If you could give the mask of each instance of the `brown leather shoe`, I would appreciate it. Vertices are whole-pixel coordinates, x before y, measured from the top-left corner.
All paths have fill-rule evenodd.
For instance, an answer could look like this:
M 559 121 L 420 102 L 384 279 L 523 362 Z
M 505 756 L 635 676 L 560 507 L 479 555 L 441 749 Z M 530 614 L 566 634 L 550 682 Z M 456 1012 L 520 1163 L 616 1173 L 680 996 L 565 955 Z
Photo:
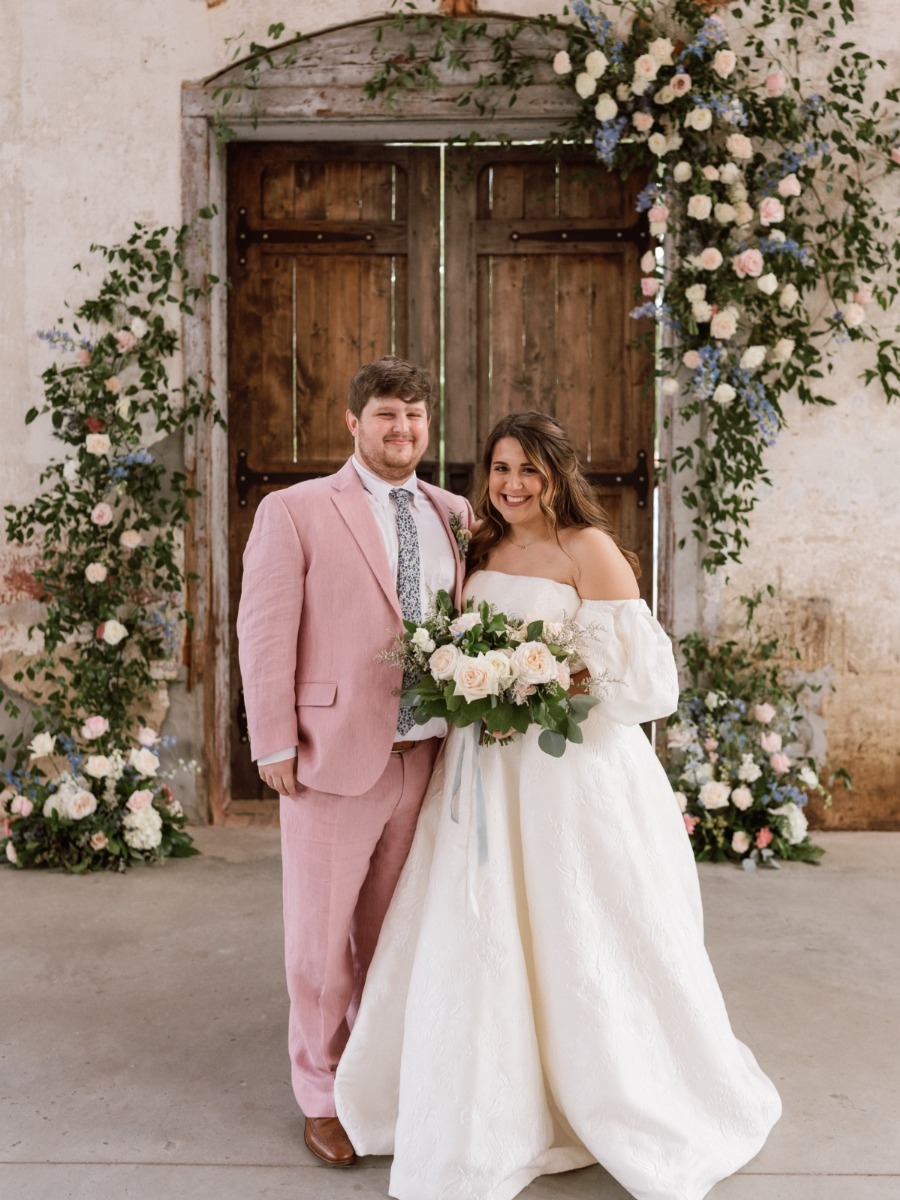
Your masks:
M 307 1146 L 318 1159 L 327 1165 L 340 1167 L 353 1165 L 356 1161 L 356 1154 L 346 1133 L 337 1117 L 326 1117 L 314 1118 L 306 1117 L 304 1137 Z

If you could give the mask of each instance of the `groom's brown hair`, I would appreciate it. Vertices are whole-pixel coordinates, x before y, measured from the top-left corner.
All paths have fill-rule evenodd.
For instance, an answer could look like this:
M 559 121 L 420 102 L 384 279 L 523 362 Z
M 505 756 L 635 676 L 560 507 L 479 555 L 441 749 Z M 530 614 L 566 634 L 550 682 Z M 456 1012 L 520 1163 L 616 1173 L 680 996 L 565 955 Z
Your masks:
M 405 360 L 390 355 L 361 366 L 352 379 L 349 388 L 348 409 L 358 419 L 368 400 L 373 397 L 384 398 L 389 397 L 401 399 L 406 403 L 421 402 L 425 404 L 427 412 L 431 414 L 433 394 L 432 381 L 424 370 Z

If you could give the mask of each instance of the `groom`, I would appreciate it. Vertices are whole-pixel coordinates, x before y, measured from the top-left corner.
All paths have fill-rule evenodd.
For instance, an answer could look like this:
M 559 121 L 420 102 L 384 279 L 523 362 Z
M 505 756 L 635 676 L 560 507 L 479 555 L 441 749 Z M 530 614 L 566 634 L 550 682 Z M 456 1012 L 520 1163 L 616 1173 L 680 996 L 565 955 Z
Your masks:
M 356 1156 L 334 1110 L 333 1075 L 349 1034 L 381 925 L 411 843 L 422 799 L 445 728 L 440 720 L 417 726 L 399 703 L 400 669 L 375 660 L 407 620 L 424 617 L 428 594 L 444 588 L 459 601 L 465 566 L 452 528 L 469 527 L 472 515 L 467 501 L 416 479 L 415 468 L 427 448 L 432 404 L 432 384 L 424 371 L 395 357 L 363 365 L 351 381 L 346 419 L 355 453 L 337 473 L 266 495 L 259 507 L 245 552 L 242 594 L 237 621 L 241 668 L 252 752 L 263 780 L 280 794 L 286 973 L 290 1001 L 289 1040 L 294 1094 L 306 1118 L 304 1140 L 314 1155 L 329 1165 L 351 1165 Z

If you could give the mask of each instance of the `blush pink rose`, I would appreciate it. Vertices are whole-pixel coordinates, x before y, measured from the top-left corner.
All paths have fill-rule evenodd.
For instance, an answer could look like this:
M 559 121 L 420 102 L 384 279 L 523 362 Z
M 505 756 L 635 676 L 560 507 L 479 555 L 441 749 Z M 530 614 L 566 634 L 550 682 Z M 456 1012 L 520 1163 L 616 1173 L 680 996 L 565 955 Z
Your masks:
M 707 165 L 702 168 L 702 173 L 707 180 L 712 182 L 720 180 L 720 173 L 718 168 L 712 165 Z
M 91 562 L 85 570 L 85 577 L 88 583 L 95 584 L 101 583 L 106 580 L 108 573 L 107 569 L 104 564 L 97 562 Z
M 83 348 L 75 353 L 75 361 L 78 366 L 83 367 L 89 366 L 91 359 L 91 352 L 88 350 Z
M 153 793 L 147 789 L 142 789 L 133 792 L 126 803 L 126 807 L 134 813 L 151 805 L 153 798 Z
M 755 846 L 760 849 L 766 848 L 773 841 L 773 835 L 770 827 L 763 827 L 757 834 L 755 841 Z
M 726 48 L 718 50 L 715 55 L 713 61 L 713 68 L 718 75 L 722 78 L 726 78 L 732 74 L 736 66 L 737 60 L 735 53 L 731 50 Z
M 105 380 L 105 389 L 112 394 L 118 394 L 121 390 L 121 383 L 116 376 L 111 376 Z
M 131 551 L 140 546 L 142 541 L 142 534 L 137 530 L 129 529 L 122 532 L 119 539 L 119 543 L 123 549 Z
M 91 513 L 91 521 L 96 525 L 101 527 L 109 525 L 113 519 L 113 514 L 112 510 L 108 504 L 101 502 L 94 507 Z
M 759 214 L 761 223 L 765 226 L 776 224 L 784 220 L 785 212 L 784 207 L 780 200 L 774 197 L 768 197 L 759 204 Z
M 753 152 L 752 143 L 749 138 L 742 134 L 738 133 L 734 133 L 729 136 L 726 143 L 727 148 L 734 158 L 739 159 L 751 159 Z
M 702 360 L 699 354 L 696 350 L 688 350 L 682 357 L 682 362 L 685 367 L 690 370 L 696 370 L 701 364 Z
M 654 123 L 654 119 L 649 113 L 641 112 L 636 112 L 632 118 L 632 122 L 636 130 L 640 132 L 648 132 Z
M 782 197 L 799 196 L 802 189 L 796 174 L 791 173 L 779 181 L 777 190 Z
M 760 735 L 760 745 L 763 751 L 770 754 L 780 751 L 782 748 L 782 736 L 775 731 L 769 731 Z
M 769 724 L 776 714 L 776 709 L 770 703 L 762 703 L 754 706 L 753 712 L 753 716 L 756 721 L 761 724 Z
M 21 794 L 13 797 L 10 807 L 10 812 L 21 817 L 26 817 L 30 815 L 33 810 L 33 802 L 27 797 Z
M 86 740 L 92 740 L 101 736 L 109 731 L 109 723 L 107 719 L 101 715 L 93 715 L 88 717 L 82 727 L 81 731 L 82 737 Z
M 770 764 L 774 772 L 778 775 L 786 773 L 790 768 L 792 764 L 790 759 L 783 751 L 770 756 Z
M 681 96 L 686 94 L 691 90 L 692 84 L 692 80 L 689 74 L 683 72 L 673 76 L 669 84 L 670 87 L 676 96 Z
M 716 270 L 723 264 L 723 257 L 720 251 L 714 247 L 706 247 L 701 252 L 699 256 L 699 262 L 701 267 L 706 270 Z
M 643 297 L 654 297 L 659 292 L 660 282 L 657 278 L 649 277 L 643 277 L 640 282 L 641 290 Z
M 136 739 L 141 746 L 147 747 L 151 747 L 157 744 L 160 740 L 158 733 L 150 727 L 142 727 L 137 731 Z
M 862 285 L 856 292 L 854 296 L 854 301 L 862 306 L 871 302 L 873 298 L 873 294 L 871 288 L 866 285 Z
M 117 332 L 115 336 L 118 349 L 123 352 L 126 352 L 133 348 L 137 340 L 131 330 L 122 330 Z
M 648 219 L 650 222 L 659 223 L 667 221 L 669 214 L 669 210 L 667 206 L 663 204 L 656 204 L 649 209 L 648 214 Z
M 779 98 L 783 96 L 786 90 L 787 84 L 787 79 L 783 72 L 779 71 L 773 71 L 768 74 L 765 81 L 765 87 L 766 93 L 769 98 Z
M 739 278 L 752 277 L 757 277 L 762 274 L 764 267 L 764 260 L 760 251 L 754 248 L 750 248 L 741 252 L 732 259 L 732 265 Z
M 90 841 L 91 848 L 95 851 L 100 851 L 106 848 L 108 841 L 107 835 L 103 831 L 98 831 L 91 836 Z

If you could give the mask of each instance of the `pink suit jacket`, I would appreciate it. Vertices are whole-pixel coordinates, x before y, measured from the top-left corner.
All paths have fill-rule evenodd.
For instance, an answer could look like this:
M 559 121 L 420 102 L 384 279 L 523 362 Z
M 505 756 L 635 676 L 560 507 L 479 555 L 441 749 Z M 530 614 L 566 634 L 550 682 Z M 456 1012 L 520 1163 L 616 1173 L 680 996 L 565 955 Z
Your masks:
M 366 492 L 350 460 L 334 475 L 301 483 L 266 496 L 260 504 L 245 551 L 242 592 L 237 621 L 240 663 L 253 759 L 298 742 L 298 782 L 318 791 L 341 795 L 359 795 L 370 789 L 384 771 L 394 739 L 399 705 L 400 669 L 374 660 L 402 629 L 402 619 L 383 541 Z M 453 513 L 467 529 L 472 523 L 472 510 L 466 500 L 419 480 L 419 485 L 440 516 L 456 560 L 455 600 L 458 608 L 466 568 L 448 521 Z

